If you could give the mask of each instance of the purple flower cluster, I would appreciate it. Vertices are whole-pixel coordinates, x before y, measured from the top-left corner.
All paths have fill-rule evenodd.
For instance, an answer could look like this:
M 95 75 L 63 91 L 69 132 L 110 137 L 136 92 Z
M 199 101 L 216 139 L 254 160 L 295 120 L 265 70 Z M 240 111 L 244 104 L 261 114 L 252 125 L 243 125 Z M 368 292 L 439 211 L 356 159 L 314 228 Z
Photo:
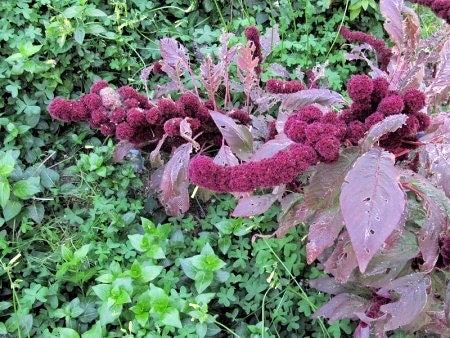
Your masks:
M 369 77 L 365 75 L 355 75 L 347 82 L 347 88 L 349 95 L 353 101 L 350 109 L 343 112 L 339 118 L 348 124 L 347 139 L 355 143 L 363 136 L 365 132 L 375 124 L 381 121 L 387 116 L 398 114 L 406 114 L 408 117 L 406 124 L 400 129 L 393 133 L 389 133 L 382 138 L 380 144 L 388 150 L 398 153 L 411 148 L 411 141 L 416 141 L 416 136 L 419 131 L 424 131 L 430 126 L 430 117 L 421 111 L 426 105 L 424 93 L 416 89 L 409 89 L 402 93 L 389 90 L 389 83 L 383 78 L 377 78 L 373 80 Z
M 189 176 L 192 183 L 216 192 L 247 192 L 252 191 L 258 188 L 267 188 L 291 182 L 297 177 L 297 175 L 317 163 L 317 158 L 316 153 L 312 147 L 300 144 L 294 144 L 274 155 L 273 157 L 253 162 L 248 162 L 234 166 L 222 166 L 215 163 L 211 157 L 199 155 L 192 159 L 189 168 Z
M 109 86 L 106 81 L 100 81 L 93 84 L 89 93 L 82 96 L 77 100 L 70 100 L 56 97 L 49 105 L 48 110 L 53 118 L 66 122 L 74 122 L 87 121 L 93 129 L 98 129 L 104 136 L 114 136 L 120 140 L 126 140 L 136 145 L 145 145 L 150 141 L 158 141 L 165 133 L 172 139 L 172 144 L 177 144 L 177 141 L 182 141 L 180 134 L 180 123 L 185 118 L 193 131 L 198 132 L 202 129 L 201 141 L 207 142 L 212 140 L 217 141 L 219 132 L 210 116 L 208 108 L 195 94 L 186 92 L 176 101 L 166 98 L 161 99 L 154 104 L 144 95 L 139 93 L 133 88 L 129 86 L 123 86 L 116 90 Z M 236 118 L 248 123 L 249 116 L 242 113 L 236 113 Z
M 285 123 L 284 130 L 285 133 L 292 141 L 310 146 L 316 151 L 319 159 L 324 162 L 332 162 L 338 159 L 340 146 L 346 134 L 347 125 L 334 113 L 330 112 L 326 114 L 322 114 L 321 110 L 314 106 L 306 106 L 293 113 Z
M 298 92 L 304 89 L 304 88 L 303 84 L 299 81 L 295 80 L 290 80 L 290 81 L 274 79 L 269 79 L 266 83 L 266 91 L 271 93 L 278 94 L 288 94 Z
M 356 31 L 352 31 L 345 26 L 341 28 L 340 33 L 343 38 L 352 43 L 354 42 L 365 43 L 371 46 L 375 51 L 377 55 L 379 65 L 381 70 L 386 70 L 392 56 L 392 52 L 386 45 L 384 41 L 364 32 Z
M 426 6 L 432 9 L 435 14 L 439 17 L 443 19 L 449 24 L 450 24 L 450 1 L 446 0 L 411 0 L 411 2 Z

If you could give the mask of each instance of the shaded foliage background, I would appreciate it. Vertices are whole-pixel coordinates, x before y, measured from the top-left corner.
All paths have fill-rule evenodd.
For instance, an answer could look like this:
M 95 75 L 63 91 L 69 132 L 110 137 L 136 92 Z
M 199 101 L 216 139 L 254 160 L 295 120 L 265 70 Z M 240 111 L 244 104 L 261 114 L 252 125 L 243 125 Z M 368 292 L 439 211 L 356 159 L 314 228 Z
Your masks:
M 139 86 L 138 74 L 143 67 L 159 57 L 157 45 L 159 37 L 170 36 L 178 39 L 196 51 L 194 58 L 206 54 L 213 48 L 222 29 L 238 32 L 251 23 L 266 27 L 279 24 L 282 45 L 272 53 L 270 61 L 306 69 L 328 60 L 327 80 L 333 88 L 340 88 L 354 67 L 346 63 L 337 31 L 349 2 L 343 1 L 209 1 L 148 1 L 140 0 L 88 1 L 13 0 L 0 2 L 0 138 L 3 142 L 1 167 L 13 168 L 0 179 L 2 215 L 0 222 L 0 335 L 56 337 L 75 337 L 88 329 L 99 319 L 104 301 L 91 287 L 105 281 L 94 281 L 105 271 L 114 272 L 118 265 L 128 279 L 135 259 L 141 264 L 147 258 L 128 241 L 128 234 L 144 233 L 138 216 L 147 216 L 157 223 L 166 219 L 154 200 L 144 198 L 142 181 L 136 172 L 142 169 L 139 159 L 124 165 L 111 166 L 112 142 L 102 142 L 85 126 L 67 126 L 51 123 L 45 108 L 54 96 L 79 96 L 97 77 L 109 80 L 118 85 L 127 83 Z M 242 337 L 277 336 L 341 336 L 351 333 L 350 325 L 344 320 L 326 328 L 308 318 L 315 307 L 326 299 L 322 294 L 307 290 L 307 296 L 299 292 L 304 280 L 320 275 L 315 267 L 305 267 L 303 229 L 297 229 L 280 241 L 267 240 L 252 244 L 250 240 L 251 233 L 273 231 L 275 210 L 248 223 L 239 219 L 227 224 L 232 201 L 224 199 L 184 219 L 172 219 L 166 252 L 167 259 L 156 265 L 162 268 L 158 280 L 153 282 L 173 298 L 185 324 L 178 332 L 178 337 L 196 337 L 206 321 L 210 333 L 227 330 L 213 321 L 212 316 L 220 314 L 217 321 L 230 327 Z M 217 293 L 200 321 L 187 303 L 195 301 L 195 284 L 182 273 L 180 258 L 197 256 L 207 241 L 226 264 L 224 269 L 230 274 L 227 281 L 213 280 L 206 291 Z M 142 283 L 135 280 L 130 281 L 133 290 L 126 289 L 130 302 L 113 322 L 109 336 L 169 336 L 172 329 L 163 326 L 159 332 L 128 324 L 136 319 L 129 307 L 135 304 Z M 381 34 L 377 13 L 369 6 L 356 7 L 357 1 L 352 1 L 346 12 L 355 20 L 349 25 Z M 103 336 L 94 325 L 89 337 Z M 120 292 L 115 299 L 119 304 L 127 298 Z M 371 16 L 358 16 L 367 7 Z M 223 229 L 214 229 L 211 224 L 223 224 Z M 162 318 L 153 318 L 153 327 Z

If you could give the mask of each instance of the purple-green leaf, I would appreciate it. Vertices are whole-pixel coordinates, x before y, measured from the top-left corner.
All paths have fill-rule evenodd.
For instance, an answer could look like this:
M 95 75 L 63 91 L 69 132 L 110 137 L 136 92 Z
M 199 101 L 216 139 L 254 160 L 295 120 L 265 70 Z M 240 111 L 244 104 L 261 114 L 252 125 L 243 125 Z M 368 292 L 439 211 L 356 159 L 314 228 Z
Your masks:
M 282 213 L 278 217 L 278 228 L 274 234 L 279 238 L 284 237 L 289 230 L 294 227 L 301 223 L 306 222 L 315 212 L 309 208 L 303 203 L 299 202 L 299 197 L 295 194 L 291 194 L 284 198 L 281 203 L 282 207 Z
M 315 210 L 326 209 L 332 208 L 338 204 L 341 187 L 348 172 L 360 154 L 358 147 L 351 147 L 343 150 L 338 160 L 333 163 L 321 163 L 316 166 L 316 172 L 312 177 L 309 184 L 305 189 L 305 203 L 311 208 Z
M 278 198 L 278 196 L 274 194 L 264 194 L 266 195 L 244 197 L 239 200 L 237 205 L 232 214 L 233 217 L 249 217 L 258 215 L 262 214 L 268 210 Z
M 252 154 L 253 148 L 253 142 L 252 135 L 248 128 L 242 125 L 238 125 L 233 119 L 229 117 L 224 114 L 217 112 L 211 112 L 210 114 L 221 133 L 225 140 L 228 145 L 236 155 L 238 157 L 243 160 L 248 160 Z
M 309 228 L 308 239 L 308 243 L 306 247 L 307 263 L 310 264 L 322 254 L 324 250 L 332 246 L 344 226 L 343 219 L 339 209 L 333 209 L 325 210 L 317 215 Z
M 340 204 L 343 217 L 357 258 L 360 271 L 364 272 L 373 256 L 380 250 L 386 240 L 394 230 L 402 226 L 405 221 L 404 217 L 406 202 L 406 197 L 399 184 L 399 176 L 394 166 L 395 160 L 393 155 L 379 148 L 373 148 L 358 159 L 347 175 L 340 196 Z
M 323 317 L 328 318 L 330 322 L 331 322 L 343 319 L 357 319 L 357 313 L 365 312 L 369 305 L 369 301 L 359 296 L 353 294 L 347 293 L 342 293 L 333 297 L 331 300 L 316 311 L 313 316 L 315 318 Z
M 439 239 L 442 232 L 449 227 L 450 221 L 450 199 L 446 197 L 443 191 L 433 186 L 428 180 L 417 174 L 411 173 L 405 173 L 405 180 L 407 184 L 411 185 L 413 191 L 421 197 L 427 211 L 427 218 L 420 231 L 418 236 L 419 246 L 424 263 L 420 269 L 427 272 L 433 269 L 438 258 L 439 252 Z
M 127 141 L 120 141 L 116 146 L 114 150 L 113 157 L 113 161 L 116 163 L 121 163 L 131 150 L 135 148 L 135 146 L 131 143 Z
M 421 273 L 415 273 L 397 279 L 388 284 L 377 292 L 380 296 L 389 297 L 395 292 L 399 296 L 398 300 L 381 306 L 380 309 L 383 313 L 388 314 L 388 319 L 384 326 L 384 330 L 387 331 L 394 330 L 414 322 L 421 314 L 427 302 L 427 289 L 430 284 L 429 277 Z

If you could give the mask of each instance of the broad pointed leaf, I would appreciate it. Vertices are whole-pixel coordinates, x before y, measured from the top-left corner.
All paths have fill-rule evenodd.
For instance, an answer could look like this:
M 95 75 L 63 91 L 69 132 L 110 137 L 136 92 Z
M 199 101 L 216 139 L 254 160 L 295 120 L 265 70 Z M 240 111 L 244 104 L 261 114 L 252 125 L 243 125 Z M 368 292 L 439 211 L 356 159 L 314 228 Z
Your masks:
M 308 239 L 308 243 L 306 247 L 307 261 L 309 265 L 322 254 L 324 250 L 333 245 L 344 225 L 343 219 L 340 210 L 337 208 L 333 209 L 325 210 L 317 215 L 309 228 Z
M 238 125 L 233 119 L 229 117 L 224 114 L 217 112 L 211 112 L 210 114 L 220 131 L 228 145 L 239 158 L 243 160 L 247 160 L 250 158 L 253 148 L 253 142 L 251 133 L 248 128 L 242 125 Z
M 331 255 L 324 264 L 325 272 L 332 274 L 338 282 L 344 283 L 348 281 L 352 273 L 358 265 L 357 259 L 353 248 L 351 244 L 350 239 L 346 231 L 340 235 L 334 250 Z
M 266 195 L 244 197 L 239 200 L 237 205 L 232 214 L 233 217 L 249 217 L 258 215 L 262 214 L 268 210 L 279 197 L 275 194 L 264 194 Z
M 188 188 L 189 184 L 188 175 L 188 168 L 190 157 L 192 150 L 192 143 L 182 145 L 178 148 L 175 151 L 171 158 L 166 165 L 162 176 L 160 186 L 161 192 L 159 197 L 161 202 L 169 215 L 176 216 L 181 215 L 189 209 L 189 197 Z
M 385 20 L 384 27 L 388 33 L 391 39 L 395 42 L 397 46 L 402 46 L 404 37 L 403 28 L 403 18 L 402 13 L 404 5 L 404 0 L 380 0 L 380 10 Z
M 429 277 L 421 273 L 416 273 L 396 279 L 377 292 L 380 296 L 391 296 L 393 291 L 398 294 L 399 298 L 397 301 L 380 306 L 381 311 L 389 315 L 388 321 L 384 324 L 384 330 L 387 331 L 394 330 L 414 322 L 421 314 L 427 302 L 427 289 L 430 283 Z
M 258 161 L 264 159 L 273 157 L 275 154 L 293 144 L 294 142 L 288 138 L 285 134 L 278 134 L 274 139 L 270 140 L 262 145 L 253 155 L 249 161 Z
M 280 42 L 280 38 L 279 34 L 278 27 L 276 24 L 275 26 L 267 29 L 265 33 L 261 38 L 260 40 L 262 49 L 263 58 L 266 58 L 271 52 L 279 43 Z
M 442 232 L 447 229 L 450 223 L 450 199 L 446 197 L 442 190 L 438 189 L 431 185 L 429 181 L 417 174 L 412 174 L 406 178 L 407 182 L 412 185 L 414 192 L 418 193 L 423 200 L 427 211 L 427 218 L 418 236 L 420 249 L 424 263 L 422 267 L 422 270 L 427 272 L 433 269 L 438 258 L 439 252 L 439 239 Z
M 344 149 L 338 160 L 333 163 L 321 163 L 316 166 L 316 171 L 312 177 L 309 184 L 305 189 L 305 202 L 311 209 L 318 210 L 332 208 L 338 204 L 341 187 L 348 172 L 360 154 L 359 148 L 354 147 Z
M 369 301 L 363 298 L 353 294 L 347 293 L 343 293 L 335 296 L 331 300 L 316 311 L 313 316 L 314 318 L 323 317 L 328 318 L 330 322 L 331 322 L 343 319 L 358 319 L 356 313 L 365 312 L 369 305 Z
M 388 133 L 393 132 L 400 128 L 405 124 L 408 117 L 403 114 L 392 115 L 387 117 L 380 122 L 376 124 L 368 131 L 367 135 L 363 141 L 362 148 L 366 151 L 380 139 L 384 135 Z
M 378 148 L 373 148 L 358 159 L 346 177 L 342 189 L 340 197 L 340 204 L 345 223 L 357 258 L 360 271 L 364 272 L 370 260 L 377 253 L 394 230 L 402 226 L 405 220 L 404 215 L 406 204 L 406 197 L 399 185 L 399 176 L 394 165 L 395 160 L 393 155 Z
M 279 238 L 284 237 L 289 230 L 294 227 L 301 223 L 306 222 L 309 218 L 313 216 L 314 213 L 315 212 L 303 203 L 298 202 L 298 198 L 296 198 L 294 194 L 292 194 L 293 198 L 292 203 L 288 203 L 285 207 L 282 208 L 283 212 L 278 218 L 279 228 L 273 233 Z
M 128 154 L 130 150 L 135 149 L 135 146 L 131 143 L 127 141 L 120 141 L 116 146 L 114 150 L 113 157 L 113 161 L 117 163 L 121 163 Z
M 234 166 L 239 164 L 239 160 L 238 159 L 233 153 L 230 147 L 223 144 L 214 158 L 214 163 L 215 163 L 222 166 Z
M 290 94 L 286 94 L 283 100 L 282 105 L 282 109 L 286 111 L 294 111 L 298 109 L 303 106 L 309 105 L 315 103 L 319 104 L 323 106 L 341 105 L 344 103 L 344 99 L 339 93 L 326 89 L 307 89 L 296 93 Z

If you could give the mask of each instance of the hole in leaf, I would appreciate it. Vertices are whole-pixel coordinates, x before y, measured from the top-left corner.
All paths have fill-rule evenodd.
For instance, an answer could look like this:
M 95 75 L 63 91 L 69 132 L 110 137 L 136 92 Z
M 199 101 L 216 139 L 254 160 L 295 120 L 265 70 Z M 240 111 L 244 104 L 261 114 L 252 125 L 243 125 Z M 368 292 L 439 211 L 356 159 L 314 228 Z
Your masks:
M 371 200 L 371 198 L 369 197 L 366 198 L 362 201 L 367 202 Z
M 371 231 L 369 231 L 371 235 L 374 235 L 375 233 L 376 232 L 372 229 L 369 230 Z

